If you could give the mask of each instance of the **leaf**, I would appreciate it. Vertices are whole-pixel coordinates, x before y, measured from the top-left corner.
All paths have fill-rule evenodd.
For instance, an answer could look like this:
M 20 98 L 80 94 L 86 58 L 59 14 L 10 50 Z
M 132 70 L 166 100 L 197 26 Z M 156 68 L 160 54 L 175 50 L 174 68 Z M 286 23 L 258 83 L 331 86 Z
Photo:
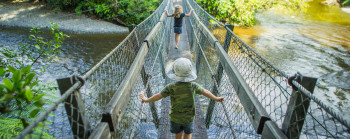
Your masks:
M 32 81 L 36 74 L 34 73 L 29 73 L 26 78 L 25 81 L 26 81 L 26 85 L 32 82 Z
M 3 101 L 7 101 L 12 99 L 15 97 L 11 94 L 6 94 L 0 98 L 0 102 Z
M 22 72 L 26 74 L 30 72 L 31 66 L 30 64 L 29 66 L 22 68 Z
M 45 94 L 41 94 L 37 95 L 34 99 L 34 101 L 40 100 L 44 95 L 45 97 Z
M 25 89 L 25 97 L 28 101 L 32 101 L 34 95 L 33 94 L 29 86 L 26 86 Z
M 13 88 L 13 84 L 9 79 L 5 78 L 4 80 L 3 78 L 3 82 L 5 86 L 8 90 L 12 90 Z
M 33 118 L 39 113 L 40 109 L 35 109 L 30 112 L 30 117 Z
M 39 100 L 34 103 L 35 106 L 40 108 L 41 107 L 45 104 L 42 100 Z
M 21 79 L 21 71 L 20 70 L 16 70 L 14 74 L 13 75 L 12 79 L 11 79 L 15 85 L 18 81 L 22 80 Z
M 0 68 L 0 77 L 4 76 L 5 72 L 5 68 L 1 67 Z
M 35 44 L 34 47 L 39 50 L 41 49 L 40 46 L 41 45 Z
M 8 66 L 8 70 L 13 73 L 16 72 L 16 69 L 13 67 L 12 66 Z

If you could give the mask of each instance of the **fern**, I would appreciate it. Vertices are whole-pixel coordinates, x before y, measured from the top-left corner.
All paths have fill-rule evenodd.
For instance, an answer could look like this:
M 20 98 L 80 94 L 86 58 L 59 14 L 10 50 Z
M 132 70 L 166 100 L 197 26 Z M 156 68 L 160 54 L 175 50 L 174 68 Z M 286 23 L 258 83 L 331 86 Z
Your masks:
M 1 139 L 6 138 L 13 138 L 18 135 L 20 134 L 23 129 L 23 127 L 22 123 L 19 119 L 3 118 L 1 119 L 0 120 L 0 137 Z M 39 125 L 41 125 L 34 129 L 34 133 L 31 134 L 26 137 L 27 138 L 41 138 L 50 139 L 54 139 L 54 137 L 50 135 L 46 132 L 40 129 L 43 129 L 43 125 L 41 124 Z

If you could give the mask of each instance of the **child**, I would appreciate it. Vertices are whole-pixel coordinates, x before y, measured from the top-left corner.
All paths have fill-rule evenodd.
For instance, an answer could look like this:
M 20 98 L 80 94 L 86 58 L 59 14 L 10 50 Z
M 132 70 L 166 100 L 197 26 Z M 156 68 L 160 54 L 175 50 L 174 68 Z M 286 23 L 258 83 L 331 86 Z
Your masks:
M 147 98 L 140 92 L 140 97 L 143 102 L 152 102 L 157 101 L 163 98 L 170 96 L 171 102 L 171 110 L 169 115 L 171 124 L 170 131 L 176 135 L 176 139 L 182 139 L 183 133 L 185 131 L 184 139 L 190 139 L 193 131 L 193 123 L 195 115 L 195 95 L 200 94 L 205 96 L 218 102 L 220 102 L 225 98 L 221 97 L 215 97 L 212 93 L 193 81 L 197 78 L 196 71 L 192 65 L 191 61 L 186 58 L 178 58 L 173 62 L 169 62 L 166 67 L 167 75 L 170 79 L 177 81 L 178 82 L 171 83 L 165 86 L 165 87 L 160 93 L 156 94 L 149 98 Z
M 178 5 L 175 5 L 175 10 L 174 14 L 170 15 L 169 15 L 167 10 L 165 10 L 167 15 L 167 17 L 174 17 L 174 24 L 175 40 L 176 44 L 175 49 L 179 48 L 177 47 L 180 39 L 180 35 L 182 32 L 182 26 L 183 18 L 184 16 L 189 17 L 190 17 L 193 10 L 190 11 L 189 14 L 187 14 L 183 13 L 183 9 L 182 6 Z

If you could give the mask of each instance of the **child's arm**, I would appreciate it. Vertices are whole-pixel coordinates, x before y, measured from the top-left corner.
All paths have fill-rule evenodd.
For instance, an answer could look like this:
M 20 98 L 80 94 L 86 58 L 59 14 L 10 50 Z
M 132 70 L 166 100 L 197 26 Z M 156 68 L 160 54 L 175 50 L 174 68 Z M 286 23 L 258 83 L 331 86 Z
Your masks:
M 203 95 L 218 102 L 220 102 L 224 100 L 224 98 L 222 97 L 218 97 L 214 96 L 211 92 L 205 89 L 203 93 Z
M 139 95 L 142 100 L 142 101 L 147 103 L 148 102 L 152 102 L 157 101 L 163 98 L 163 97 L 160 93 L 156 94 L 149 98 L 146 98 L 141 92 L 140 95 Z
M 167 17 L 173 17 L 173 15 L 169 15 L 167 10 L 165 10 L 165 11 L 167 15 Z
M 190 17 L 192 13 L 193 9 L 188 13 L 190 14 L 185 14 L 186 17 Z

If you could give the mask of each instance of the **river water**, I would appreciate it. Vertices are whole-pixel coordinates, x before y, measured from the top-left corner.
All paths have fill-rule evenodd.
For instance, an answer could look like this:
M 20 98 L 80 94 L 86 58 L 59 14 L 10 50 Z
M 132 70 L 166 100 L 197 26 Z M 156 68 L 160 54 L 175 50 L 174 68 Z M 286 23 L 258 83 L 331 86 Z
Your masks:
M 234 32 L 243 40 L 257 51 L 261 55 L 282 71 L 289 75 L 293 75 L 298 72 L 305 76 L 315 77 L 319 78 L 314 93 L 321 100 L 342 114 L 346 119 L 350 120 L 350 105 L 349 101 L 350 97 L 350 14 L 343 12 L 339 7 L 331 7 L 321 4 L 319 0 L 308 3 L 309 7 L 304 9 L 304 12 L 298 11 L 286 12 L 276 9 L 271 10 L 257 14 L 257 25 L 249 28 L 239 27 L 235 27 Z
M 128 34 L 76 34 L 68 33 L 63 31 L 63 33 L 67 34 L 71 37 L 65 39 L 62 45 L 62 53 L 58 55 L 59 59 L 55 59 L 53 63 L 39 62 L 39 64 L 46 67 L 45 71 L 38 77 L 45 82 L 55 82 L 57 78 L 62 78 L 67 77 L 73 74 L 83 75 L 86 72 L 96 64 L 106 55 L 120 43 Z M 28 38 L 30 29 L 26 28 L 4 28 L 2 27 L 0 31 L 0 47 L 7 47 L 15 49 L 15 48 L 19 47 L 19 43 L 30 43 Z M 35 64 L 35 68 L 38 69 L 42 67 Z

